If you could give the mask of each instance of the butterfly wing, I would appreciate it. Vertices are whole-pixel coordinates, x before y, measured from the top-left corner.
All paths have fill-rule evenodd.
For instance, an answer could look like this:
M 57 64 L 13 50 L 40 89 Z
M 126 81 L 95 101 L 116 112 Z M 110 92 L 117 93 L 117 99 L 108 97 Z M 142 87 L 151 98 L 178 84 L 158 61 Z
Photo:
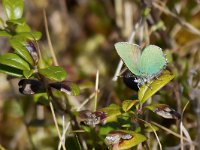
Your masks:
M 143 51 L 141 55 L 140 63 L 139 64 L 139 68 L 140 72 L 144 74 L 146 76 L 150 76 L 155 75 L 160 73 L 160 72 L 166 65 L 167 64 L 166 59 L 162 50 L 160 47 L 154 45 L 150 45 L 146 47 Z
M 131 72 L 136 75 L 139 76 L 140 74 L 138 67 L 139 61 L 140 61 L 141 51 L 140 47 L 138 45 L 129 43 L 127 42 L 119 42 L 115 44 L 115 48 L 118 54 L 126 65 Z

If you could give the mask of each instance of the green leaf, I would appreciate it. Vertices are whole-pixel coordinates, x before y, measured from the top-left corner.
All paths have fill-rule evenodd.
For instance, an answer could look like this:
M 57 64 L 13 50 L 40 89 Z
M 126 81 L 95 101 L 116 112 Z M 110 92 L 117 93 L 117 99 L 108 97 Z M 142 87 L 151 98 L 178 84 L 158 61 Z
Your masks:
M 122 107 L 123 111 L 127 112 L 128 111 L 133 107 L 131 106 L 133 106 L 139 102 L 138 100 L 124 100 L 122 103 Z
M 4 28 L 4 21 L 0 16 L 0 29 Z
M 30 70 L 30 67 L 28 63 L 18 55 L 13 53 L 7 53 L 5 54 L 0 56 L 0 62 L 1 64 L 9 66 L 17 69 L 24 70 Z
M 89 89 L 93 87 L 94 87 L 94 83 L 90 81 L 86 80 L 82 81 L 84 82 L 79 83 L 79 88 L 83 90 L 84 89 Z
M 49 78 L 51 80 L 58 81 L 62 81 L 66 79 L 67 75 L 66 71 L 61 67 L 59 66 L 52 66 L 42 69 L 40 69 L 38 70 L 40 74 L 41 74 L 47 78 Z
M 19 39 L 18 38 L 26 40 L 33 40 L 31 41 L 39 40 L 42 36 L 41 32 L 21 32 L 19 33 L 13 37 L 15 38 Z
M 147 8 L 144 9 L 142 13 L 142 14 L 144 17 L 144 18 L 148 16 L 150 14 L 151 10 L 151 9 L 147 7 Z
M 70 84 L 68 84 L 68 85 L 70 89 L 70 95 L 75 96 L 79 95 L 80 94 L 80 90 L 78 86 L 76 84 L 72 83 Z M 61 91 L 65 92 L 65 89 L 61 90 Z
M 27 25 L 26 23 L 22 25 L 17 25 L 16 30 L 17 33 L 26 32 L 31 32 L 31 27 L 30 29 L 29 25 Z
M 23 14 L 24 4 L 23 0 L 3 0 L 3 6 L 9 20 L 12 19 L 17 19 L 21 18 Z
M 55 89 L 65 93 L 69 95 L 76 96 L 80 94 L 80 90 L 78 86 L 76 84 L 69 82 L 58 82 L 54 83 L 50 83 L 49 86 Z
M 99 127 L 100 129 L 99 130 L 99 134 L 100 136 L 104 136 L 104 137 L 110 132 L 113 130 L 114 130 L 114 126 L 107 125 L 104 125 Z
M 128 140 L 122 140 L 124 141 L 120 142 L 118 148 L 119 146 L 119 150 L 121 150 L 130 149 L 130 148 L 135 146 L 145 141 L 146 140 L 148 139 L 143 135 L 138 133 L 136 133 L 132 131 L 124 131 L 123 129 L 123 131 L 128 133 L 132 135 L 132 138 Z
M 78 138 L 76 137 L 78 136 L 72 136 L 74 137 L 70 136 L 72 137 L 67 137 L 65 142 L 66 146 L 66 149 L 69 150 L 83 150 L 80 144 L 80 142 Z
M 27 23 L 26 25 L 26 22 L 24 18 L 19 18 L 21 19 L 9 20 L 6 22 L 9 27 L 11 26 L 15 26 L 16 27 L 15 31 L 18 33 L 23 32 L 31 32 L 31 29 Z
M 43 105 L 44 105 L 48 106 L 49 104 L 48 96 L 47 93 L 37 93 L 39 94 L 34 94 L 34 98 L 33 96 L 34 102 L 39 103 Z
M 105 112 L 106 114 L 106 118 L 104 120 L 105 122 L 116 121 L 117 117 L 117 116 L 121 115 L 121 109 L 118 105 L 114 104 L 111 104 L 107 107 L 105 107 L 97 111 L 100 112 Z
M 106 136 L 105 141 L 107 145 L 112 145 L 112 147 L 115 147 L 119 149 L 120 150 L 129 149 L 143 142 L 148 139 L 143 135 L 132 131 L 126 130 L 114 130 L 112 131 Z
M 0 71 L 1 73 L 5 73 L 5 74 L 17 77 L 22 77 L 23 75 L 23 74 L 22 70 L 17 69 L 12 67 L 8 67 L 10 66 L 0 64 Z
M 9 41 L 10 45 L 14 48 L 16 53 L 18 54 L 23 58 L 29 63 L 30 63 L 30 65 L 34 66 L 34 62 L 32 57 L 31 56 L 29 52 L 24 45 L 24 42 L 21 41 L 16 39 L 17 38 L 11 38 Z
M 7 20 L 6 23 L 7 25 L 11 24 L 18 25 L 22 25 L 26 23 L 25 18 L 18 18 L 20 19 L 15 19 Z
M 33 69 L 29 70 L 24 70 L 23 73 L 24 77 L 28 79 L 29 78 L 30 78 L 34 71 Z
M 0 28 L 0 36 L 6 37 L 10 37 L 13 36 L 4 30 L 1 30 Z
M 139 89 L 138 96 L 140 103 L 143 103 L 149 98 L 153 95 L 164 86 L 174 78 L 174 75 L 170 72 L 167 70 L 165 70 L 158 78 L 153 80 L 146 84 L 145 84 Z

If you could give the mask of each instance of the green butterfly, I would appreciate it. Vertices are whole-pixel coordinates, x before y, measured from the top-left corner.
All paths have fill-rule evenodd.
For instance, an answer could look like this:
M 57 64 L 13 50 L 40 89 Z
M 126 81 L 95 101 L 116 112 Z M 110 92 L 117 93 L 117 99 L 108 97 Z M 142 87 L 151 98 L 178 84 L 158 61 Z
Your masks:
M 118 54 L 124 62 L 128 68 L 136 77 L 135 82 L 138 83 L 138 86 L 142 85 L 147 82 L 149 82 L 154 78 L 160 75 L 160 74 L 165 68 L 167 64 L 167 61 L 163 52 L 161 48 L 155 45 L 149 45 L 142 51 L 139 45 L 133 44 L 126 42 L 119 42 L 115 44 L 115 47 Z

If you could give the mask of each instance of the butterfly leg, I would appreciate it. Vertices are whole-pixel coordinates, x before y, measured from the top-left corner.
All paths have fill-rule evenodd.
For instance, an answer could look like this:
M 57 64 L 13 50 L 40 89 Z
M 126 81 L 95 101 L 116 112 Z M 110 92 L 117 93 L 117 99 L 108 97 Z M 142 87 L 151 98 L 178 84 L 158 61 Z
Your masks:
M 148 83 L 147 82 L 147 87 L 151 89 L 149 90 L 153 90 L 152 86 Z
M 155 80 L 162 81 L 162 79 L 158 79 L 160 78 L 156 76 L 155 78 L 157 79 Z
M 140 86 L 141 84 L 137 82 L 137 86 L 140 91 Z

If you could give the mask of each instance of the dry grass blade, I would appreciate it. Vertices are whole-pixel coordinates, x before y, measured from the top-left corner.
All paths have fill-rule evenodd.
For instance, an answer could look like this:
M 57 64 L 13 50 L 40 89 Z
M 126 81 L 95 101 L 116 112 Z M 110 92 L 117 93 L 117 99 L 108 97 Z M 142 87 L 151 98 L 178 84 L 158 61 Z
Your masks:
M 140 119 L 139 120 L 148 124 L 153 131 L 155 135 L 159 145 L 160 149 L 161 150 L 162 150 L 162 146 L 159 138 L 155 130 L 152 126 L 151 123 L 148 122 L 144 120 Z
M 189 140 L 185 137 L 183 136 L 182 138 L 180 134 L 176 133 L 173 131 L 155 122 L 150 122 L 160 128 L 173 135 L 179 138 L 181 138 L 186 141 L 189 142 L 191 142 L 190 140 Z M 197 145 L 197 143 L 196 142 L 192 142 L 193 143 L 191 144 Z
M 98 96 L 97 98 L 98 94 L 98 90 L 99 80 L 99 70 L 97 70 L 96 75 L 95 89 L 95 93 L 94 106 L 94 111 L 96 111 L 97 107 L 97 102 Z
M 59 138 L 59 139 L 62 144 L 63 149 L 66 150 L 66 148 L 63 142 L 62 143 L 62 139 L 60 131 L 58 125 L 57 119 L 55 115 L 55 114 L 52 102 L 50 101 L 49 103 L 52 114 L 53 118 L 56 128 Z
M 62 149 L 61 148 L 62 143 L 65 141 L 65 135 L 67 132 L 69 128 L 70 124 L 70 123 L 69 121 L 63 131 L 62 138 L 61 136 L 62 141 L 59 142 L 58 150 Z
M 153 6 L 161 11 L 165 14 L 170 16 L 176 19 L 180 24 L 181 25 L 185 28 L 190 32 L 199 36 L 200 36 L 200 30 L 199 30 L 195 27 L 178 16 L 174 13 L 170 11 L 167 7 L 162 6 L 155 2 L 153 2 Z
M 188 140 L 189 141 L 190 149 L 190 150 L 194 150 L 195 148 L 193 144 L 192 145 L 192 140 L 187 130 L 184 126 L 182 122 L 180 124 L 180 129 L 183 134 L 184 132 L 184 134 Z M 181 149 L 184 150 L 183 145 L 183 141 L 181 144 Z M 182 141 L 182 138 L 181 139 Z
M 184 126 L 182 120 L 180 123 L 180 128 L 181 142 L 181 150 L 184 150 L 184 146 L 183 137 L 182 139 L 183 135 L 184 132 L 184 134 L 188 140 L 189 141 L 191 142 L 189 142 L 190 146 L 190 150 L 194 150 L 195 149 L 193 143 L 192 145 L 192 140 L 188 132 Z M 181 118 L 183 118 L 183 113 L 184 115 L 185 110 L 187 107 L 189 103 L 189 100 L 184 107 L 181 115 Z
M 76 108 L 76 111 L 80 111 L 82 107 L 86 104 L 87 104 L 88 101 L 89 103 L 89 99 L 90 100 L 95 96 L 96 92 L 93 92 L 80 106 Z M 99 91 L 98 90 L 98 92 L 99 92 Z

